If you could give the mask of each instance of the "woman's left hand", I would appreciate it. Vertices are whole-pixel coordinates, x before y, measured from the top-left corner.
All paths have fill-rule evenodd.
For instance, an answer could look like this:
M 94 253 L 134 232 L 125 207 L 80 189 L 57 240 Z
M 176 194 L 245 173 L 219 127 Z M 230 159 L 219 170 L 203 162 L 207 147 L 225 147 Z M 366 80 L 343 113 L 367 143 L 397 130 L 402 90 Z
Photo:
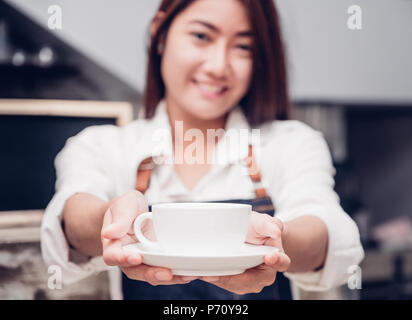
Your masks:
M 276 247 L 280 251 L 267 253 L 264 258 L 264 263 L 254 268 L 246 270 L 244 273 L 238 275 L 214 277 L 202 277 L 201 280 L 211 283 L 219 287 L 237 294 L 241 295 L 249 293 L 259 293 L 265 287 L 274 283 L 278 271 L 283 272 L 289 268 L 291 262 L 289 257 L 284 252 L 282 244 L 282 235 L 284 231 L 284 226 L 281 220 L 275 217 L 271 217 L 270 215 L 252 212 L 250 224 L 246 240 L 247 243 L 258 245 L 268 245 Z

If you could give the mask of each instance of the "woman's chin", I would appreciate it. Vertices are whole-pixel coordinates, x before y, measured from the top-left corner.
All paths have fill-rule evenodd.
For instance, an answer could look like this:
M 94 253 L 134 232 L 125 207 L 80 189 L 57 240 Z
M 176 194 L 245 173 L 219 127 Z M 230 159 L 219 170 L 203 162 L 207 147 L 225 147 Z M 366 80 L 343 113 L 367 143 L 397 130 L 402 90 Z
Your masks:
M 218 119 L 224 116 L 231 108 L 226 107 L 224 104 L 218 103 L 213 103 L 207 102 L 205 103 L 199 102 L 194 105 L 189 103 L 187 109 L 188 112 L 193 116 L 197 118 L 202 120 L 206 120 L 210 121 L 211 120 Z
M 215 107 L 213 108 L 198 108 L 190 110 L 191 115 L 196 118 L 200 120 L 207 121 L 211 121 L 220 119 L 225 116 L 226 113 L 227 112 L 221 109 L 216 109 Z

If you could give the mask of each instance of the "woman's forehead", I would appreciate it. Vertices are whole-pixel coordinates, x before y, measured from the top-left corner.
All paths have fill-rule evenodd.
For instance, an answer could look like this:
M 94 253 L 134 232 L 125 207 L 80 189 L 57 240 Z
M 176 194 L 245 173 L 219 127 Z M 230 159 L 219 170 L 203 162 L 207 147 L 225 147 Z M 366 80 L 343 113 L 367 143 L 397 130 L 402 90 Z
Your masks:
M 250 31 L 251 26 L 250 25 L 249 16 L 246 8 L 242 2 L 238 0 L 196 0 L 181 13 L 177 18 L 182 23 L 186 25 L 203 23 L 203 25 L 207 24 L 214 27 L 220 31 L 230 30 L 237 33 Z

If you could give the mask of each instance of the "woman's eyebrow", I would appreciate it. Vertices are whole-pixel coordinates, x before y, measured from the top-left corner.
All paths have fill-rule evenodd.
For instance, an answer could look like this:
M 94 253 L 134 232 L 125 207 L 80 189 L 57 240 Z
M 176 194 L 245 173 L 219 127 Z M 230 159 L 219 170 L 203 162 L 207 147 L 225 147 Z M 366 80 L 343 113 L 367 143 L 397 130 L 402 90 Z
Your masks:
M 217 33 L 221 33 L 221 30 L 216 26 L 208 22 L 200 20 L 193 20 L 188 23 L 190 24 L 198 24 L 202 25 L 206 27 L 212 31 Z M 253 32 L 248 30 L 246 31 L 241 31 L 236 33 L 236 36 L 247 37 L 251 37 L 253 36 Z

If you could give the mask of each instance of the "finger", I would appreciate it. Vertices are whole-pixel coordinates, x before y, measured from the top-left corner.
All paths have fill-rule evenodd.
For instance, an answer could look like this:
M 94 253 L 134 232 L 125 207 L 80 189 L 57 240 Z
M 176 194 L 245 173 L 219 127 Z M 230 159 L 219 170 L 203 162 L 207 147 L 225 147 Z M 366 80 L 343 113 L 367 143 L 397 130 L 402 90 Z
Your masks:
M 257 267 L 247 270 L 243 273 L 238 275 L 217 277 L 205 277 L 201 278 L 204 282 L 209 282 L 221 288 L 241 295 L 249 293 L 257 293 L 261 291 L 264 287 L 270 285 L 275 281 L 276 275 L 276 271 L 273 269 L 264 265 L 262 265 Z
M 264 263 L 267 265 L 271 266 L 275 265 L 278 262 L 279 258 L 279 254 L 278 256 L 277 252 L 269 252 L 271 253 L 267 253 L 264 257 Z
M 124 236 L 128 233 L 132 226 L 134 220 L 139 213 L 146 212 L 148 211 L 148 207 L 147 202 L 143 195 L 137 191 L 131 191 L 125 195 L 120 199 L 113 204 L 106 214 L 109 214 L 111 217 L 111 223 L 105 226 L 102 232 L 102 236 L 109 239 L 116 239 L 120 238 Z
M 150 283 L 152 285 L 163 285 L 182 284 L 186 284 L 198 278 L 196 277 L 189 277 L 179 276 L 173 275 L 170 269 L 158 267 L 154 267 L 143 264 L 136 267 L 130 267 L 122 268 L 122 271 L 131 279 L 143 281 Z
M 272 217 L 272 222 L 274 222 L 279 228 L 281 232 L 282 234 L 284 230 L 284 223 L 280 219 L 276 217 Z
M 107 239 L 107 237 L 105 237 L 105 231 L 110 224 L 111 224 L 113 219 L 112 220 L 112 215 L 111 210 L 107 209 L 103 217 L 103 220 L 101 232 L 101 240 Z
M 265 214 L 256 213 L 251 221 L 251 227 L 250 227 L 246 242 L 255 245 L 262 245 L 271 246 L 277 248 L 279 251 L 284 252 L 281 234 L 281 230 L 284 230 L 282 222 L 278 219 Z
M 280 257 L 278 261 L 275 265 L 274 268 L 279 271 L 281 272 L 285 272 L 289 269 L 291 262 L 290 258 L 285 253 L 281 252 L 279 254 Z
M 278 271 L 283 272 L 287 271 L 290 265 L 291 261 L 289 257 L 283 252 L 278 252 L 274 253 L 271 253 L 267 254 L 264 258 L 265 264 Z
M 140 254 L 123 250 L 122 246 L 124 246 L 120 240 L 111 240 L 107 239 L 103 241 L 104 250 L 103 248 L 103 259 L 106 264 L 110 266 L 130 267 L 139 265 L 143 262 L 143 258 Z
M 105 230 L 112 222 L 112 215 L 110 210 L 107 210 L 103 218 L 103 221 L 101 233 L 101 238 L 103 250 L 103 254 L 107 248 L 111 245 L 115 245 L 116 247 L 116 242 L 106 237 L 105 236 Z
M 252 241 L 256 239 L 267 238 L 271 238 L 276 239 L 280 238 L 283 229 L 283 225 L 279 219 L 269 216 L 271 215 L 253 212 L 251 218 L 251 226 L 248 235 L 248 240 Z
M 139 213 L 146 212 L 148 211 L 148 207 L 147 202 L 143 195 L 137 191 L 131 191 L 125 195 L 120 199 L 114 203 L 110 209 L 112 217 L 112 221 L 110 225 L 103 231 L 105 236 L 109 238 L 119 238 L 125 235 L 132 229 L 132 225 L 134 220 Z
M 255 228 L 259 235 L 273 238 L 274 239 L 280 238 L 282 231 L 283 226 L 281 227 L 280 227 L 278 222 L 275 218 L 265 214 L 266 215 L 259 214 L 262 216 L 257 222 Z
M 108 265 L 113 266 L 135 266 L 141 264 L 143 260 L 142 256 L 140 254 L 128 251 L 123 249 L 123 246 L 132 243 L 137 242 L 130 236 L 126 236 L 120 239 L 115 239 L 113 240 L 102 237 L 103 257 L 104 262 Z M 111 218 L 105 217 L 104 220 L 108 220 Z M 104 222 L 103 224 L 108 223 Z
M 199 279 L 201 277 L 195 276 L 181 276 L 182 281 L 189 282 Z
M 218 276 L 204 276 L 200 278 L 202 279 L 200 280 L 202 280 L 206 282 L 210 282 L 214 283 L 219 281 L 220 279 L 220 277 Z
M 251 269 L 250 269 L 240 274 L 227 276 L 205 276 L 200 279 L 204 281 L 215 284 L 215 285 L 225 289 L 230 288 L 235 289 L 238 287 L 240 287 L 246 283 L 248 283 L 250 280 Z
M 278 252 L 276 251 L 284 252 L 282 241 L 282 239 L 281 238 L 275 239 L 271 238 L 267 238 L 263 240 L 263 245 L 275 247 L 277 250 L 272 252 Z

